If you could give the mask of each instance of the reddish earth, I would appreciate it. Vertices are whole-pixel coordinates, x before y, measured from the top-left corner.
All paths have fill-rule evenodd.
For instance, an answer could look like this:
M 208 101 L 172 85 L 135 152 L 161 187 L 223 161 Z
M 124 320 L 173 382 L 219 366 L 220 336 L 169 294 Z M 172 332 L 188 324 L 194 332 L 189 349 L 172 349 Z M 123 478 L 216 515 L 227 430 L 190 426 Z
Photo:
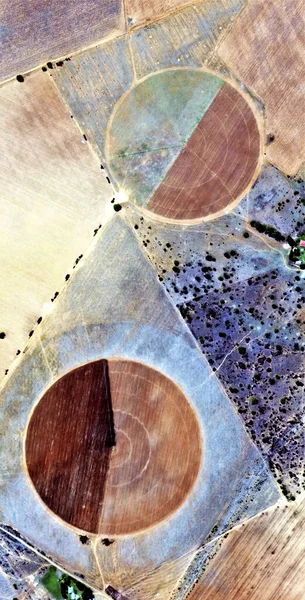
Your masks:
M 110 408 L 110 393 L 107 361 L 103 360 L 83 366 L 69 373 L 56 382 L 45 394 L 36 407 L 29 423 L 26 440 L 26 460 L 29 474 L 39 495 L 51 510 L 68 523 L 90 532 L 97 530 L 99 519 L 99 508 L 103 500 L 105 481 L 109 466 L 112 438 L 112 412 Z
M 173 382 L 157 371 L 140 363 L 120 360 L 100 360 L 86 365 L 70 372 L 55 383 L 45 394 L 35 408 L 29 423 L 26 439 L 26 459 L 29 475 L 43 502 L 57 515 L 69 524 L 87 532 L 111 535 L 131 533 L 154 525 L 176 510 L 186 497 L 195 482 L 201 461 L 201 439 L 198 422 L 192 409 L 183 394 Z
M 242 95 L 229 84 L 224 84 L 216 97 L 196 128 L 182 151 L 149 202 L 147 208 L 153 212 L 168 218 L 177 219 L 193 219 L 208 216 L 222 211 L 243 193 L 253 177 L 258 163 L 260 151 L 260 136 L 256 120 L 252 110 Z

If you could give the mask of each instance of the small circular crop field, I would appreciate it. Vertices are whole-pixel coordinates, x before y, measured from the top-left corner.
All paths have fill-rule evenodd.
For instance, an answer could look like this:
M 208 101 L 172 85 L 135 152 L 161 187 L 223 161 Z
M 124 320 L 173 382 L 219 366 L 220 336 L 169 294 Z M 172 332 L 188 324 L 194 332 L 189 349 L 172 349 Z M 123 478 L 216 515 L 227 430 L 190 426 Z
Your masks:
M 106 148 L 110 170 L 115 181 L 131 200 L 157 215 L 174 220 L 207 219 L 219 214 L 238 202 L 258 173 L 261 151 L 261 140 L 257 119 L 247 99 L 237 88 L 214 74 L 200 70 L 186 69 L 172 69 L 154 74 L 139 82 L 116 105 L 109 125 Z

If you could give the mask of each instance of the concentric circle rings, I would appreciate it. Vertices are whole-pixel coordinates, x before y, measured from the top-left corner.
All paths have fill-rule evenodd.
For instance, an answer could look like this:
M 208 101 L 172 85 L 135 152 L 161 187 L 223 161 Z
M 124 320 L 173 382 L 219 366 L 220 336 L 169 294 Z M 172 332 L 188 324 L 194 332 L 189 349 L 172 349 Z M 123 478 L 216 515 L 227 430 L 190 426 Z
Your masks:
M 113 359 L 92 362 L 71 371 L 58 380 L 47 390 L 34 409 L 28 424 L 25 446 L 26 465 L 32 482 L 41 499 L 51 511 L 68 524 L 86 532 L 109 535 L 125 535 L 152 527 L 172 514 L 184 501 L 194 485 L 202 461 L 201 436 L 196 415 L 182 392 L 173 382 L 158 371 L 141 363 L 125 360 Z

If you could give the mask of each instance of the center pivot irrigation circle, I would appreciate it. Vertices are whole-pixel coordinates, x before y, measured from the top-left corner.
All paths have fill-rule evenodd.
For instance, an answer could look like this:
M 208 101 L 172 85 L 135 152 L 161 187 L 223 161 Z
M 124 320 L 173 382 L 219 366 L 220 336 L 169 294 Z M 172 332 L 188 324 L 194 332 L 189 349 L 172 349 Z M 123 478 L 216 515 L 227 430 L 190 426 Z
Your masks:
M 114 109 L 107 131 L 106 149 L 107 161 L 113 180 L 129 199 L 149 211 L 166 219 L 178 220 L 210 219 L 233 208 L 253 183 L 258 174 L 262 158 L 262 151 L 260 129 L 253 104 L 239 89 L 227 81 L 212 73 L 197 69 L 167 69 L 151 75 L 134 85 L 119 101 Z
M 202 459 L 201 434 L 195 413 L 184 395 L 175 383 L 156 370 L 141 363 L 127 360 L 112 359 L 91 362 L 65 374 L 48 389 L 35 407 L 29 420 L 25 443 L 25 457 L 29 476 L 39 496 L 49 509 L 68 524 L 88 533 L 111 535 L 131 534 L 153 526 L 168 517 L 185 501 L 196 480 Z

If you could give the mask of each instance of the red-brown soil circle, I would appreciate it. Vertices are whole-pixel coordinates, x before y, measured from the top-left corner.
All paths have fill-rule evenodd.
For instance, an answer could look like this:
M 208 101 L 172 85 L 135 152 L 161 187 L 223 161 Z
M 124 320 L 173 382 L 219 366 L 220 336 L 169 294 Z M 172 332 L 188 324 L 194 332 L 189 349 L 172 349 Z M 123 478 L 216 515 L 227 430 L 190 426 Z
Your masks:
M 260 135 L 257 123 L 251 107 L 240 92 L 229 84 L 225 83 L 202 118 L 179 155 L 147 204 L 147 209 L 161 216 L 177 220 L 189 220 L 213 216 L 223 211 L 241 197 L 252 180 L 258 166 L 260 153 Z
M 173 513 L 187 497 L 196 479 L 202 458 L 201 439 L 199 425 L 194 412 L 184 395 L 174 383 L 159 372 L 141 363 L 115 359 L 91 362 L 68 373 L 49 388 L 36 406 L 29 421 L 25 445 L 26 462 L 29 475 L 38 494 L 51 511 L 67 523 L 84 531 L 97 534 L 118 535 L 133 533 L 153 526 Z

